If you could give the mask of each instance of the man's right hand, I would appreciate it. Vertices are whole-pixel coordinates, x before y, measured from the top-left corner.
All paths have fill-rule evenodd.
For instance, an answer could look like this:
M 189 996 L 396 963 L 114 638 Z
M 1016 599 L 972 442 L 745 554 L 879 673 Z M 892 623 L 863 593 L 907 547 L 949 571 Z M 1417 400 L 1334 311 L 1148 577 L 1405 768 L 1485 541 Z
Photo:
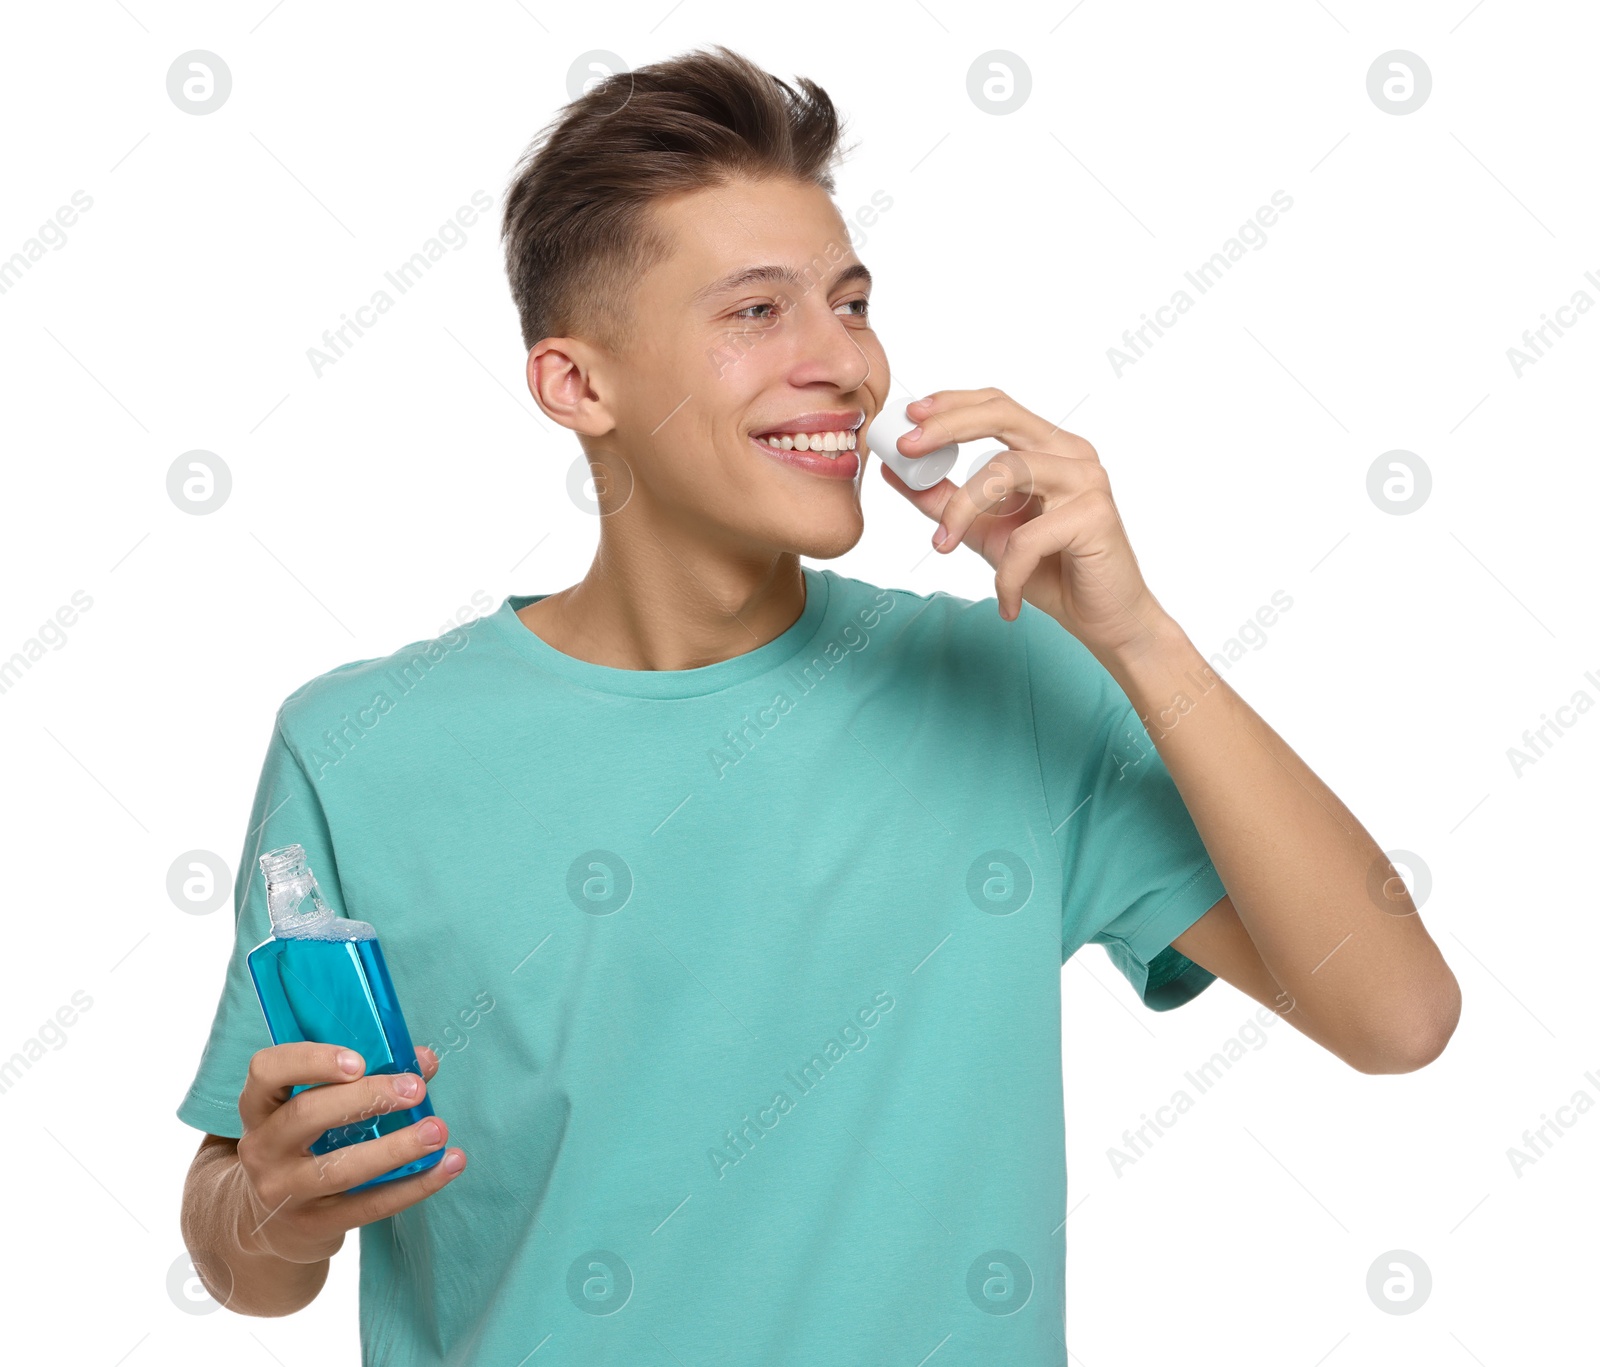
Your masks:
M 297 1263 L 322 1263 L 340 1249 L 347 1231 L 389 1216 L 418 1202 L 452 1181 L 466 1163 L 461 1149 L 451 1149 L 430 1169 L 351 1194 L 348 1189 L 439 1149 L 449 1137 L 446 1123 L 435 1115 L 386 1135 L 315 1155 L 309 1147 L 325 1130 L 419 1104 L 440 1064 L 437 1055 L 425 1046 L 416 1049 L 423 1079 L 411 1073 L 364 1075 L 364 1060 L 339 1046 L 286 1042 L 254 1053 L 238 1104 L 244 1132 L 236 1147 L 248 1199 L 241 1213 L 238 1240 L 244 1250 Z M 341 1054 L 358 1060 L 354 1074 L 341 1068 Z M 416 1083 L 416 1096 L 402 1095 L 396 1083 Z M 321 1083 L 297 1094 L 291 1094 L 295 1086 Z

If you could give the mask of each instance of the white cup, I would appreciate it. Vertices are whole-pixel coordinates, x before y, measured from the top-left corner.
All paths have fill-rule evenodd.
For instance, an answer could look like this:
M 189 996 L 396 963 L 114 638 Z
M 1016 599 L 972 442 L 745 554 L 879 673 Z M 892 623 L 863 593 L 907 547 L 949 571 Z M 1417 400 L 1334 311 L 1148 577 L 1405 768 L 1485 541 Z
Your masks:
M 879 414 L 865 434 L 865 448 L 876 455 L 913 489 L 925 490 L 939 483 L 953 466 L 958 454 L 958 444 L 951 442 L 919 456 L 907 457 L 898 450 L 895 442 L 917 424 L 901 419 L 897 420 L 886 412 Z

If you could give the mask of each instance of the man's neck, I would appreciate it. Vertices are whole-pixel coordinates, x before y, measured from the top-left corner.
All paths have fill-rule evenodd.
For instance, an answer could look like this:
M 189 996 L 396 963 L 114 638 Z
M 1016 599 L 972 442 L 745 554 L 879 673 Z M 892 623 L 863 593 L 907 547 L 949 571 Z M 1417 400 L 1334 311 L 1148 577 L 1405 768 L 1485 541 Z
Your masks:
M 701 667 L 746 653 L 774 639 L 798 620 L 805 606 L 806 590 L 798 555 L 787 551 L 763 563 L 708 554 L 703 545 L 690 552 L 653 543 L 651 553 L 618 552 L 602 538 L 601 547 L 583 580 L 521 609 L 517 617 L 549 646 L 578 659 L 608 667 L 637 670 L 681 670 Z

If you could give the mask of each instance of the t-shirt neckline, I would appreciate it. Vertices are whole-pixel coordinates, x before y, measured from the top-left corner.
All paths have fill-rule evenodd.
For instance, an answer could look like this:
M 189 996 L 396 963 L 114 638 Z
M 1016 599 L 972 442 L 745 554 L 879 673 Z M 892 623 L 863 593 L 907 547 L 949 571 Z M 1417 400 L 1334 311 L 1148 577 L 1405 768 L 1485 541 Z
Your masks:
M 795 622 L 773 639 L 746 652 L 712 664 L 684 670 L 638 670 L 606 666 L 574 657 L 554 648 L 524 624 L 516 614 L 523 607 L 550 595 L 508 595 L 498 609 L 484 620 L 517 653 L 544 670 L 586 688 L 607 693 L 654 698 L 682 698 L 704 696 L 745 682 L 778 668 L 808 647 L 821 629 L 830 600 L 833 571 L 801 565 L 806 594 L 803 610 Z

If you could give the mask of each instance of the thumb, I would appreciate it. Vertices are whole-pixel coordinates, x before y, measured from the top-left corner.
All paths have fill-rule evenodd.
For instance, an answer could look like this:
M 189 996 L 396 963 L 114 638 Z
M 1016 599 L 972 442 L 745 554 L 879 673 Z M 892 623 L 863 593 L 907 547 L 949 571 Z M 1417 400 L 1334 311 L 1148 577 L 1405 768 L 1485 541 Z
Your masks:
M 955 491 L 957 486 L 947 477 L 927 489 L 919 490 L 909 485 L 885 462 L 877 461 L 878 465 L 886 481 L 908 501 L 932 521 L 936 522 L 940 520 L 944 508 Z

